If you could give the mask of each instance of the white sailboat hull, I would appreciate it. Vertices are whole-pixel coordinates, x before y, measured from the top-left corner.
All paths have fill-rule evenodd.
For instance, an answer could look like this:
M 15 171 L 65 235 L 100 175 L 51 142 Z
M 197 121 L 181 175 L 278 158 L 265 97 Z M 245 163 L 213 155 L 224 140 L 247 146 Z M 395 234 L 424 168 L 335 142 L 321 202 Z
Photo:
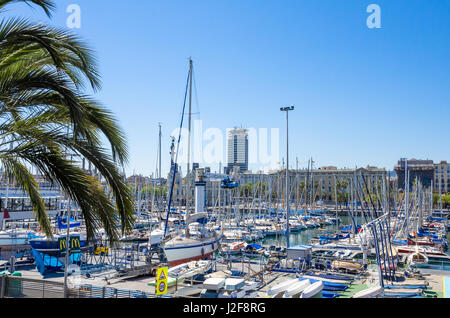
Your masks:
M 188 262 L 208 258 L 218 249 L 220 243 L 221 237 L 216 238 L 200 239 L 188 239 L 184 238 L 176 237 L 165 244 L 164 249 L 168 262 L 170 266 L 174 266 L 182 264 Z

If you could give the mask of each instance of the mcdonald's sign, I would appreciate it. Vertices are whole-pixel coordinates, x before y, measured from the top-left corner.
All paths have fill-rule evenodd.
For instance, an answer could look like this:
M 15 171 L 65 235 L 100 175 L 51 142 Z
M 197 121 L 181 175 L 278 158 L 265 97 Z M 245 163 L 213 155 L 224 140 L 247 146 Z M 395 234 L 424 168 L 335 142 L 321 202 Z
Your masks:
M 60 237 L 59 239 L 58 237 L 58 242 L 59 250 L 61 255 L 65 255 L 65 254 L 67 251 L 67 245 L 66 238 L 64 237 Z
M 80 238 L 78 237 L 70 237 L 70 244 L 71 252 L 80 252 Z
M 81 239 L 77 236 L 71 236 L 69 240 L 70 244 L 70 250 L 72 253 L 76 253 L 81 251 L 80 240 Z M 67 251 L 67 242 L 65 237 L 62 237 L 58 238 L 58 243 L 60 254 L 64 256 Z

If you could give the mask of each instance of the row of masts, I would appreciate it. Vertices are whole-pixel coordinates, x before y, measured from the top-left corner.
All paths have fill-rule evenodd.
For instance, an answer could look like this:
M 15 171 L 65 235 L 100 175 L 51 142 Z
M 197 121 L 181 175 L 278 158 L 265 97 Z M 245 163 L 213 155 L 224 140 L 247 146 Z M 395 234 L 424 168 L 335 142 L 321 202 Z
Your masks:
M 426 190 L 420 182 L 415 182 L 411 192 L 408 185 L 403 193 L 391 188 L 384 178 L 377 179 L 373 187 L 369 188 L 364 176 L 355 173 L 353 177 L 349 179 L 345 187 L 338 188 L 335 181 L 334 195 L 334 202 L 337 215 L 339 203 L 344 203 L 349 216 L 355 217 L 359 216 L 364 221 L 372 220 L 385 213 L 400 217 L 405 220 L 405 226 L 408 227 L 408 220 L 413 218 L 419 220 L 424 218 L 418 214 L 418 211 L 432 211 L 432 189 Z M 237 215 L 241 217 L 242 211 L 251 211 L 258 213 L 258 217 L 270 210 L 275 210 L 277 217 L 281 213 L 287 212 L 285 206 L 286 200 L 283 187 L 284 181 L 281 174 L 276 179 L 261 174 L 249 188 L 244 185 L 233 190 L 227 190 L 221 189 L 219 180 L 210 182 L 210 192 L 211 196 L 210 209 L 215 214 L 221 214 L 221 210 L 236 211 Z M 289 210 L 293 209 L 294 213 L 301 210 L 303 214 L 308 215 L 314 212 L 314 208 L 321 207 L 313 204 L 321 197 L 310 187 L 302 188 L 293 183 L 289 193 Z M 156 210 L 160 212 L 164 209 L 166 199 L 163 193 L 156 191 L 156 184 L 150 197 L 148 193 L 144 194 L 153 213 Z M 180 204 L 175 206 L 187 210 L 189 205 L 186 199 L 184 206 Z M 340 202 L 336 199 L 340 195 L 344 202 Z M 141 203 L 140 193 L 137 200 Z M 294 203 L 290 202 L 293 197 L 295 199 Z M 152 204 L 148 202 L 151 197 Z
M 313 162 L 312 157 L 308 162 L 308 169 L 304 179 L 301 182 L 298 173 L 298 160 L 293 182 L 290 182 L 291 174 L 287 157 L 285 178 L 280 174 L 273 176 L 261 175 L 254 188 L 252 183 L 249 192 L 246 184 L 234 189 L 222 190 L 220 186 L 220 179 L 215 186 L 214 181 L 210 181 L 210 207 L 213 213 L 222 216 L 223 209 L 234 215 L 238 220 L 245 216 L 241 211 L 258 211 L 258 217 L 269 211 L 275 210 L 277 223 L 279 219 L 279 212 L 285 213 L 287 231 L 289 228 L 289 218 L 292 208 L 296 214 L 301 210 L 306 215 L 311 214 L 317 206 L 317 199 L 322 202 L 323 196 L 323 177 L 318 184 L 313 173 Z M 359 216 L 362 222 L 368 223 L 387 213 L 401 217 L 404 221 L 399 231 L 410 230 L 410 219 L 417 217 L 416 227 L 421 225 L 423 217 L 423 206 L 426 199 L 426 192 L 417 181 L 413 191 L 413 197 L 410 199 L 409 178 L 408 170 L 406 165 L 406 179 L 403 200 L 399 201 L 399 191 L 391 188 L 391 183 L 386 173 L 367 182 L 366 177 L 360 172 L 355 171 L 352 177 L 346 180 L 339 180 L 334 174 L 334 202 L 336 217 L 338 217 L 338 205 L 345 204 L 347 211 L 356 229 L 355 217 Z M 181 196 L 184 200 L 180 200 L 180 193 L 173 194 L 175 177 L 177 166 L 173 159 L 171 167 L 172 182 L 167 181 L 167 198 L 160 193 L 155 202 L 155 184 L 152 194 L 150 214 L 154 213 L 156 208 L 159 217 L 165 212 L 170 216 L 172 201 L 178 209 L 184 209 L 186 220 L 191 210 L 193 180 L 191 170 L 191 128 L 192 106 L 193 70 L 193 61 L 189 58 L 189 70 L 182 116 L 183 116 L 188 95 L 188 124 L 186 173 Z M 161 124 L 159 126 L 158 162 L 157 160 L 156 176 L 161 180 Z M 141 215 L 141 194 L 138 188 L 138 215 Z M 185 235 L 189 237 L 189 230 L 186 225 Z M 182 117 L 180 130 L 180 137 L 183 123 Z M 236 181 L 239 182 L 239 175 L 235 175 Z M 432 203 L 432 188 L 429 194 Z M 433 208 L 430 204 L 430 214 Z

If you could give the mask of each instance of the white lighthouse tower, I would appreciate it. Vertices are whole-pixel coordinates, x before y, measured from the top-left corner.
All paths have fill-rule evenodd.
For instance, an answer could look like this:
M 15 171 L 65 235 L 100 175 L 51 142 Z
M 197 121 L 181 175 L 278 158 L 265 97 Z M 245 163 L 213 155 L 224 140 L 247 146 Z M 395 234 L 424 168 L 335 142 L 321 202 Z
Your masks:
M 204 168 L 198 168 L 197 170 L 196 168 L 195 190 L 195 213 L 202 213 L 207 212 L 206 207 L 206 189 L 205 172 Z

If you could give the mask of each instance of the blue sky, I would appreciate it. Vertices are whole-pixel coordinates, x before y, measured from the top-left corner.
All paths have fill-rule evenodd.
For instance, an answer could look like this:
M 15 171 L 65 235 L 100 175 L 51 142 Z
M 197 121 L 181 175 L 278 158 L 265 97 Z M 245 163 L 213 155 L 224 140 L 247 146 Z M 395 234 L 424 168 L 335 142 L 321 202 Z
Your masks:
M 20 5 L 11 6 L 7 15 L 18 15 L 59 26 L 66 26 L 66 7 L 73 2 L 81 7 L 81 28 L 72 30 L 81 35 L 97 53 L 104 88 L 94 96 L 115 113 L 128 137 L 131 159 L 126 171 L 150 174 L 155 170 L 158 122 L 163 124 L 163 174 L 168 172 L 170 134 L 179 124 L 189 57 L 193 57 L 197 93 L 193 105 L 194 119 L 202 119 L 204 128 L 214 127 L 224 130 L 236 126 L 263 128 L 280 128 L 280 157 L 284 157 L 285 141 L 285 118 L 279 107 L 295 104 L 297 109 L 290 115 L 290 158 L 293 166 L 297 156 L 303 168 L 311 155 L 318 166 L 329 165 L 344 167 L 374 165 L 391 169 L 400 157 L 440 160 L 450 160 L 449 133 L 450 107 L 450 1 L 434 0 L 342 0 L 269 0 L 157 0 L 153 1 L 131 0 L 124 2 L 100 0 L 57 0 L 57 11 L 50 21 L 39 10 Z M 377 3 L 381 9 L 381 29 L 369 29 L 366 25 L 367 5 Z

